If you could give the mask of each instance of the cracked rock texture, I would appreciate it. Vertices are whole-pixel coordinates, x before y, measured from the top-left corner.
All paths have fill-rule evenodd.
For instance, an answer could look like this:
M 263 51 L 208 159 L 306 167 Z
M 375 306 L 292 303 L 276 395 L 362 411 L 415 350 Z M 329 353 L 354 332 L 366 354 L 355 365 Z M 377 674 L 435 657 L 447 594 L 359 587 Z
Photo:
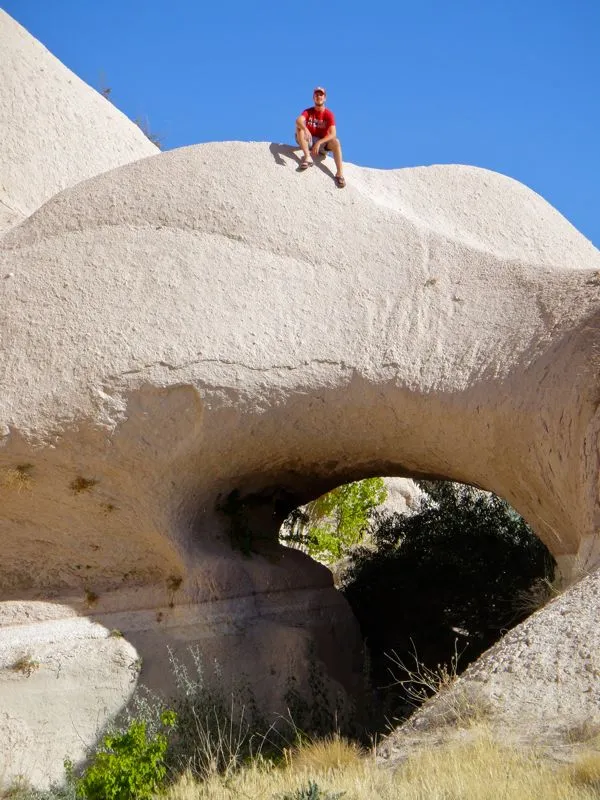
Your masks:
M 358 632 L 347 606 L 333 588 L 329 571 L 277 542 L 278 526 L 291 509 L 348 480 L 371 476 L 438 476 L 475 484 L 505 497 L 526 518 L 566 571 L 594 568 L 598 560 L 598 370 L 600 253 L 537 194 L 507 177 L 463 165 L 384 171 L 347 166 L 348 188 L 338 192 L 328 160 L 299 175 L 297 154 L 285 145 L 235 142 L 198 145 L 137 160 L 72 186 L 83 177 L 145 155 L 126 119 L 64 68 L 5 15 L 0 18 L 15 72 L 42 64 L 46 73 L 31 80 L 41 116 L 13 108 L 20 133 L 2 153 L 7 229 L 0 241 L 0 329 L 2 340 L 0 411 L 0 541 L 0 709 L 0 735 L 1 774 L 10 777 L 28 767 L 40 783 L 59 774 L 65 753 L 78 760 L 112 713 L 126 702 L 137 678 L 156 688 L 168 689 L 167 643 L 183 658 L 189 644 L 198 645 L 204 659 L 219 658 L 228 676 L 247 673 L 264 707 L 272 708 L 294 674 L 305 685 L 313 663 L 326 672 L 332 688 L 353 693 L 361 683 Z M 60 83 L 60 97 L 85 119 L 81 132 L 65 112 L 52 118 L 52 153 L 45 154 L 43 97 Z M 14 157 L 19 137 L 31 142 L 31 156 L 53 166 L 49 173 Z M 102 160 L 88 162 L 95 126 L 103 130 Z M 594 623 L 592 599 L 577 619 L 582 639 Z M 56 149 L 62 137 L 73 136 L 76 168 Z M 32 699 L 50 686 L 61 717 Z M 565 629 L 556 628 L 561 647 L 585 668 Z M 551 617 L 534 617 L 530 636 Z M 50 766 L 37 771 L 27 754 Z M 13 75 L 9 91 L 23 90 Z M 517 645 L 509 639 L 506 664 Z M 18 195 L 29 180 L 31 195 Z

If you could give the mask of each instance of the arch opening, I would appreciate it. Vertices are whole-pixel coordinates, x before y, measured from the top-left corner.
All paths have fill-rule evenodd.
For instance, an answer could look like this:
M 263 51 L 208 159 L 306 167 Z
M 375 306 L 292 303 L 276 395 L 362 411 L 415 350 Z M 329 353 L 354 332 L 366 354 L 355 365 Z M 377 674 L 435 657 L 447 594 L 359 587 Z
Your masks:
M 368 680 L 365 724 L 368 734 L 389 730 L 390 723 L 404 721 L 427 698 L 453 680 L 509 630 L 521 622 L 553 596 L 557 561 L 518 513 L 508 503 L 493 494 L 468 485 L 444 481 L 403 480 L 402 502 L 387 502 L 387 487 L 399 479 L 369 479 L 345 485 L 291 513 L 280 529 L 280 544 L 301 549 L 331 569 L 335 584 L 349 604 L 361 630 Z M 326 545 L 341 531 L 337 550 Z M 353 531 L 348 523 L 349 515 L 355 523 Z M 356 503 L 365 505 L 357 514 Z

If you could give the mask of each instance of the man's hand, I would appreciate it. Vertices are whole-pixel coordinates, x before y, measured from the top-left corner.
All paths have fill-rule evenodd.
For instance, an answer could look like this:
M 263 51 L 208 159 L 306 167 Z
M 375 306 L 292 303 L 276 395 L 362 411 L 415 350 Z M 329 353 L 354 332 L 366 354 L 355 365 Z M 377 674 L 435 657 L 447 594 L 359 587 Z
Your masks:
M 320 139 L 317 143 L 313 144 L 311 151 L 313 158 L 316 158 L 318 155 L 321 142 Z

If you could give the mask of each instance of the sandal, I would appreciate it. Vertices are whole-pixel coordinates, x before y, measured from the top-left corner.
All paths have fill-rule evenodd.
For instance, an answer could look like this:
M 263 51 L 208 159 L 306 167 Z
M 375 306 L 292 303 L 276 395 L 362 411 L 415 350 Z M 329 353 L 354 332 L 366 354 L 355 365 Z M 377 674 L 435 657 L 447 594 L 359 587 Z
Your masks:
M 336 175 L 335 178 L 335 182 L 337 187 L 341 189 L 342 188 L 346 187 L 346 182 L 344 177 L 340 175 Z
M 299 167 L 300 170 L 305 170 L 311 166 L 313 162 L 306 159 L 303 159 Z

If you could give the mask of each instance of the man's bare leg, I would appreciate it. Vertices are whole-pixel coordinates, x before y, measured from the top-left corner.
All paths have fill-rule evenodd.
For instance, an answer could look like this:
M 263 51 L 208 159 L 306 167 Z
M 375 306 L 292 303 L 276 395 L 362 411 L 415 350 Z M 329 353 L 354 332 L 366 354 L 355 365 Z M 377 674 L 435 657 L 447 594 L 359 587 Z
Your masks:
M 328 147 L 333 153 L 333 155 L 337 171 L 336 176 L 342 178 L 343 176 L 343 165 L 341 144 L 338 138 L 334 138 L 327 143 Z
M 307 163 L 311 163 L 309 143 L 310 140 L 308 131 L 300 126 L 296 126 L 296 140 L 301 148 L 303 153 L 304 159 Z

